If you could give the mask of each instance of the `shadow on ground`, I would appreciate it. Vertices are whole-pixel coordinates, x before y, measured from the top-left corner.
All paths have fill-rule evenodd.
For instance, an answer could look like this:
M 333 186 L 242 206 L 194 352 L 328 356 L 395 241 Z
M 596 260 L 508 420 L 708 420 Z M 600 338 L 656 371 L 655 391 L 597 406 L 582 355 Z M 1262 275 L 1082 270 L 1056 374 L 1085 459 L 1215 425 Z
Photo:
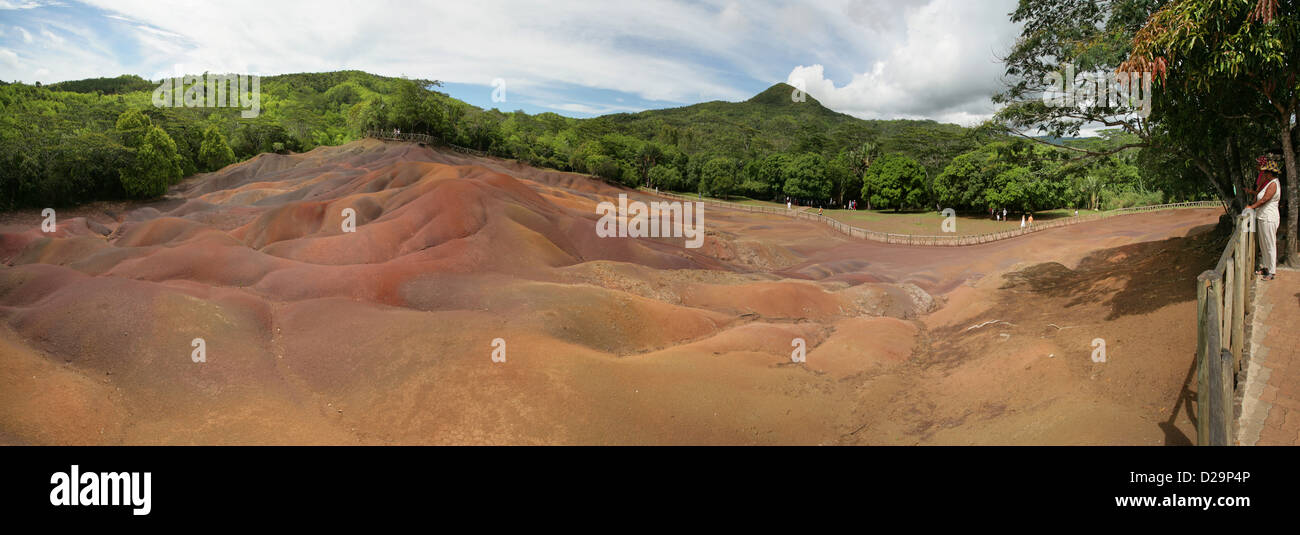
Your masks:
M 1168 419 L 1158 425 L 1165 435 L 1165 446 L 1186 446 L 1195 445 L 1195 441 L 1177 428 L 1176 424 L 1180 408 L 1185 411 L 1188 418 L 1193 424 L 1194 428 L 1200 424 L 1196 412 L 1196 393 L 1191 391 L 1191 387 L 1196 380 L 1196 360 L 1192 358 L 1192 361 L 1178 396 L 1175 400 Z
M 1138 243 L 1096 251 L 1084 258 L 1075 270 L 1054 262 L 1038 264 L 1004 275 L 1005 284 L 1000 288 L 1017 292 L 1028 292 L 1054 298 L 1066 299 L 1066 307 L 1104 302 L 1111 309 L 1105 320 L 1113 320 L 1127 315 L 1148 313 L 1175 303 L 1194 300 L 1196 296 L 1195 279 L 1202 272 L 1213 267 L 1226 241 L 1225 237 L 1202 226 L 1190 231 L 1187 236 L 1159 241 Z

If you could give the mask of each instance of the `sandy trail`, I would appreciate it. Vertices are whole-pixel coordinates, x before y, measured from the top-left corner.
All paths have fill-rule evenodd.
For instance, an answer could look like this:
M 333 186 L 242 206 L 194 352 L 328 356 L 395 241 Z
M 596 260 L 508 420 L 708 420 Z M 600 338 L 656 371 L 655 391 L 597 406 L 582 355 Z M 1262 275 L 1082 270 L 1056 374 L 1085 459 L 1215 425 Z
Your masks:
M 369 140 L 295 155 L 267 155 L 185 181 L 168 201 L 142 205 L 93 205 L 61 214 L 56 234 L 41 234 L 37 213 L 8 214 L 0 234 L 0 443 L 21 444 L 1180 444 L 1193 434 L 1182 400 L 1195 346 L 1194 276 L 1214 258 L 1216 210 L 1186 210 L 1124 216 L 980 246 L 953 248 L 904 247 L 847 239 L 817 224 L 758 214 L 706 208 L 704 247 L 687 250 L 681 238 L 603 239 L 597 236 L 595 203 L 626 192 L 577 175 L 401 144 Z M 191 340 L 205 340 L 207 363 L 191 362 Z M 343 208 L 356 211 L 357 232 L 342 233 Z M 807 362 L 791 362 L 794 338 L 806 341 Z M 1092 362 L 1096 338 L 1106 340 L 1106 363 Z M 506 341 L 506 362 L 491 361 L 496 338 Z

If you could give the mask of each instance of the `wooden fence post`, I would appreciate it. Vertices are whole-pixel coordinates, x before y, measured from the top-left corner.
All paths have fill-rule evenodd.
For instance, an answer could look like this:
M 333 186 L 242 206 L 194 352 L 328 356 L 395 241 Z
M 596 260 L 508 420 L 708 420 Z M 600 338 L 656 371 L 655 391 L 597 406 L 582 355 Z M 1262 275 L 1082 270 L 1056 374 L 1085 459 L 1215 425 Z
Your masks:
M 1208 297 L 1209 277 L 1213 276 L 1213 271 L 1205 271 L 1197 279 L 1197 330 L 1198 338 L 1196 362 L 1197 375 L 1196 417 L 1197 445 L 1206 445 L 1210 444 L 1209 405 L 1209 394 L 1210 390 L 1207 353 L 1210 346 L 1208 333 L 1210 325 L 1208 315 L 1210 304 Z
M 1233 342 L 1232 336 L 1234 331 L 1233 326 L 1236 284 L 1235 262 L 1225 262 L 1224 272 L 1218 285 L 1221 290 L 1220 299 L 1220 322 L 1219 326 L 1220 332 L 1220 341 L 1222 348 L 1229 351 Z M 1235 244 L 1228 244 L 1233 248 L 1235 253 Z
M 1251 271 L 1250 267 L 1246 262 L 1247 257 L 1246 250 L 1248 239 L 1244 232 L 1247 224 L 1246 220 L 1247 216 L 1238 217 L 1237 225 L 1233 230 L 1237 234 L 1233 265 L 1235 273 L 1233 300 L 1233 311 L 1231 323 L 1231 349 L 1234 374 L 1241 370 L 1244 347 L 1244 323 L 1246 308 L 1245 300 L 1248 286 L 1251 281 L 1249 275 Z

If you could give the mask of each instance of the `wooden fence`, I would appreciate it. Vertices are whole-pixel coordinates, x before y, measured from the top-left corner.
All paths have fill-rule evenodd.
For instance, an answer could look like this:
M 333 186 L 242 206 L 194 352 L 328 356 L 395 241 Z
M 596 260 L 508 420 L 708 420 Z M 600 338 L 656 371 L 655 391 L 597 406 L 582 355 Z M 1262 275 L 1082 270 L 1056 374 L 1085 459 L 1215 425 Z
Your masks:
M 427 145 L 438 145 L 448 147 L 455 151 L 482 157 L 488 156 L 487 152 L 447 143 L 436 137 L 428 134 L 399 132 L 395 130 L 377 130 L 366 132 L 365 137 L 384 140 L 415 142 Z
M 1249 300 L 1255 279 L 1254 275 L 1256 237 L 1252 215 L 1244 214 L 1238 217 L 1230 239 L 1214 269 L 1203 272 L 1197 279 L 1198 329 L 1197 363 L 1197 445 L 1232 445 L 1235 425 L 1235 400 L 1238 389 L 1238 375 L 1242 368 L 1243 351 L 1248 347 L 1245 331 L 1245 319 L 1252 304 Z
M 755 212 L 766 213 L 822 222 L 837 231 L 852 237 L 893 244 L 929 246 L 961 246 L 982 244 L 1015 237 L 1038 231 L 1120 215 L 1149 211 L 1180 208 L 1223 207 L 1219 201 L 1204 201 L 1166 204 L 1118 209 L 1109 211 L 1052 220 L 1021 228 L 975 235 L 921 235 L 886 233 L 852 226 L 825 215 L 821 215 L 800 209 L 787 209 L 783 207 L 734 203 L 654 191 L 641 188 L 641 192 L 684 201 L 702 202 L 706 205 Z

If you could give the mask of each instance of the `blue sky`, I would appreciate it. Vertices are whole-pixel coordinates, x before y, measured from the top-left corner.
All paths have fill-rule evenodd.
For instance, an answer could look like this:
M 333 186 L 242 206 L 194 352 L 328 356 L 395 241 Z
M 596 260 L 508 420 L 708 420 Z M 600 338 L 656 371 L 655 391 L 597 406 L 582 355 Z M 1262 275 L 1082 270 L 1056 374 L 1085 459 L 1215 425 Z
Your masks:
M 91 0 L 85 1 L 0 0 L 0 79 L 47 82 L 132 73 L 154 80 L 181 70 L 270 74 L 356 69 L 387 75 L 443 80 L 447 93 L 481 107 L 536 112 L 549 111 L 576 117 L 677 106 L 712 100 L 742 101 L 777 82 L 801 82 L 812 96 L 832 109 L 865 118 L 925 118 L 971 125 L 995 111 L 988 95 L 999 89 L 1002 69 L 996 58 L 1010 47 L 1020 30 L 1007 20 L 1016 0 L 817 0 L 805 2 L 730 1 L 726 0 L 609 2 L 565 0 L 545 2 L 444 1 L 438 2 L 212 1 Z M 492 101 L 494 79 L 505 81 L 505 102 Z

